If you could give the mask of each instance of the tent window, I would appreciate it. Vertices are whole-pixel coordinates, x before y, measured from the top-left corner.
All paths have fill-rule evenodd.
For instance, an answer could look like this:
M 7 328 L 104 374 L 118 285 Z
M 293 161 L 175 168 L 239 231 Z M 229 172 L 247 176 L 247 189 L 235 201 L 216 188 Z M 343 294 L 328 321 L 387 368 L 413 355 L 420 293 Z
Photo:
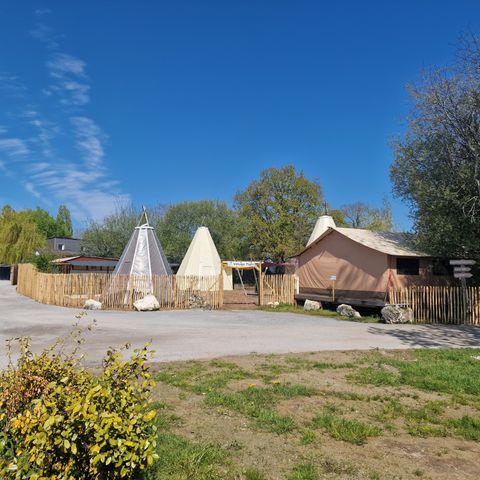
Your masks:
M 419 258 L 396 258 L 396 266 L 397 274 L 402 275 L 419 275 Z

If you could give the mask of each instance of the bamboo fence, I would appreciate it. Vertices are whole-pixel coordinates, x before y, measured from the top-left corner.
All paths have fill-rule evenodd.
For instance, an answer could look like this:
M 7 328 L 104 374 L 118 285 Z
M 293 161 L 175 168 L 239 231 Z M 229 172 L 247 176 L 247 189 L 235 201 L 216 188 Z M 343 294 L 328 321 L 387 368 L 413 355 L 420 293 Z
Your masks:
M 18 268 L 18 277 L 17 292 L 45 304 L 78 308 L 83 308 L 86 300 L 91 299 L 100 301 L 104 309 L 130 310 L 134 308 L 133 303 L 148 294 L 153 294 L 159 302 L 161 309 L 185 309 L 197 306 L 205 306 L 215 309 L 223 307 L 223 280 L 221 276 L 185 277 L 163 275 L 143 276 L 116 275 L 96 273 L 87 274 L 50 274 L 38 272 L 32 264 L 20 264 Z
M 288 274 L 280 275 L 267 275 L 261 274 L 262 286 L 260 290 L 260 296 L 259 301 L 260 305 L 266 305 L 277 302 L 283 304 L 293 305 L 295 302 L 294 295 L 295 297 L 295 275 Z
M 418 286 L 389 291 L 389 300 L 391 304 L 402 304 L 413 309 L 414 322 L 419 323 L 466 324 L 471 325 L 476 325 L 480 324 L 480 287 L 465 287 Z

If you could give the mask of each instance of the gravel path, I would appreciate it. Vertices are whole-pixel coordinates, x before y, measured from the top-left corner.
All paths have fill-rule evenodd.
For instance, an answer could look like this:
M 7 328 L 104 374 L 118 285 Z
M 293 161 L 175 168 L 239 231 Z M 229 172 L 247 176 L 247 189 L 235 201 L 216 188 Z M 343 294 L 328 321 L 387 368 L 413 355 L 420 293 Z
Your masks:
M 347 350 L 376 348 L 393 349 L 420 347 L 441 347 L 480 346 L 480 327 L 427 325 L 401 325 L 365 324 L 297 314 L 268 312 L 251 310 L 243 311 L 210 311 L 191 310 L 187 311 L 135 312 L 116 312 L 108 311 L 90 312 L 83 322 L 87 323 L 89 319 L 97 319 L 98 325 L 93 333 L 89 333 L 84 347 L 88 364 L 97 365 L 108 346 L 119 346 L 128 342 L 137 347 L 150 340 L 156 352 L 155 360 L 164 361 L 210 358 L 228 355 L 240 355 L 252 353 L 279 353 L 330 350 Z M 5 281 L 0 281 L 0 342 L 3 347 L 5 339 L 21 336 L 31 336 L 34 351 L 49 345 L 59 336 L 68 333 L 79 310 L 44 305 L 17 294 L 14 287 Z M 6 365 L 7 358 L 3 348 L 0 352 L 0 368 Z

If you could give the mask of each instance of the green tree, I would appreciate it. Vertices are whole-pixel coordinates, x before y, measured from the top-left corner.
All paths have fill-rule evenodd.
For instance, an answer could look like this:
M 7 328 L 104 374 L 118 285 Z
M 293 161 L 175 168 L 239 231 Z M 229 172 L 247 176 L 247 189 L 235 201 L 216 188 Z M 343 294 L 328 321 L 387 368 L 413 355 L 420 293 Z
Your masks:
M 71 238 L 73 235 L 73 230 L 70 211 L 65 205 L 60 205 L 58 211 L 56 218 L 55 225 L 56 227 L 55 236 L 60 237 Z
M 28 258 L 37 250 L 44 247 L 46 239 L 44 235 L 39 229 L 36 221 L 35 212 L 31 210 L 16 211 L 7 205 L 3 207 L 0 216 L 0 263 L 14 264 L 24 261 Z
M 197 228 L 206 225 L 209 229 L 220 256 L 222 259 L 243 258 L 242 245 L 242 229 L 240 220 L 236 212 L 232 211 L 225 202 L 213 200 L 201 200 L 177 203 L 168 207 L 164 216 L 158 219 L 155 225 L 163 248 L 169 261 L 179 263 L 185 254 Z
M 409 204 L 417 238 L 417 246 L 434 254 L 447 257 L 472 257 L 480 261 L 480 151 L 480 50 L 477 38 L 468 36 L 463 42 L 459 50 L 458 61 L 450 68 L 436 69 L 424 74 L 422 82 L 410 89 L 413 106 L 406 134 L 394 141 L 395 160 L 391 168 L 391 177 L 395 192 Z
M 271 168 L 261 172 L 260 179 L 252 182 L 244 191 L 237 194 L 235 200 L 235 205 L 246 226 L 246 240 L 252 255 L 261 258 L 270 258 L 281 261 L 296 253 L 304 247 L 317 218 L 322 212 L 323 195 L 321 185 L 316 181 L 312 181 L 306 178 L 303 172 L 297 173 L 294 166 L 289 165 L 281 168 Z
M 389 231 L 393 230 L 393 218 L 390 205 L 387 200 L 384 200 L 383 206 L 380 208 L 371 207 L 362 202 L 358 202 L 342 206 L 340 210 L 343 214 L 343 219 L 349 227 L 356 228 L 378 231 Z
M 39 231 L 46 238 L 54 237 L 57 233 L 57 224 L 55 220 L 48 211 L 47 211 L 38 207 L 32 211 L 36 223 Z
M 107 217 L 101 222 L 91 220 L 87 227 L 83 232 L 81 236 L 82 242 L 82 246 L 86 255 L 117 258 L 120 257 L 125 247 L 140 219 L 140 212 L 131 205 L 123 205 L 117 207 L 116 211 Z M 148 209 L 149 222 L 153 225 L 156 223 L 158 218 L 163 212 L 163 207 L 159 207 Z

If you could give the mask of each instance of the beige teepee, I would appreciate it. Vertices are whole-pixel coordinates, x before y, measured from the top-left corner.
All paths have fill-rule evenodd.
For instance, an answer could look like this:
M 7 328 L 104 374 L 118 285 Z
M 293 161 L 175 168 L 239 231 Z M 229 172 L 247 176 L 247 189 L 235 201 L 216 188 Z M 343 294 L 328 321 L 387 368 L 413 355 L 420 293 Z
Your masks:
M 197 277 L 218 276 L 222 271 L 222 267 L 221 260 L 208 228 L 204 226 L 200 226 L 197 230 L 183 259 L 177 273 L 177 276 L 193 276 Z M 233 288 L 232 277 L 232 270 L 224 270 L 223 277 L 224 290 L 230 290 Z

